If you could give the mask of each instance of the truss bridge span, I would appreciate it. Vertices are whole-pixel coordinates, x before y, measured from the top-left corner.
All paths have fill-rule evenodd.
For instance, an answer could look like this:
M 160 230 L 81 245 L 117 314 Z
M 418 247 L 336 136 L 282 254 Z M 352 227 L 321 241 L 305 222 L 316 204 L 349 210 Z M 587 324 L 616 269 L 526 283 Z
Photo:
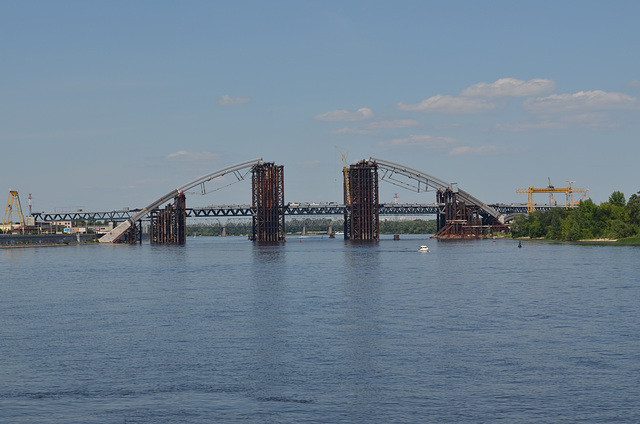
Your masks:
M 75 221 L 86 222 L 94 222 L 99 221 L 119 223 L 130 219 L 142 209 L 128 209 L 124 210 L 98 211 L 35 212 L 31 215 L 39 222 Z M 186 218 L 251 218 L 254 209 L 249 205 L 213 205 L 208 207 L 194 208 L 186 208 Z M 345 205 L 333 203 L 291 203 L 284 207 L 284 214 L 289 217 L 302 216 L 343 216 L 345 211 Z M 444 205 L 436 203 L 423 204 L 413 203 L 407 204 L 390 203 L 379 205 L 379 215 L 390 216 L 396 215 L 403 216 L 412 216 L 437 215 L 443 212 Z M 527 213 L 527 203 L 517 204 L 491 204 L 488 205 L 508 218 L 514 215 Z M 561 206 L 537 205 L 535 210 L 548 210 L 554 207 L 564 207 Z
M 83 222 L 90 221 L 123 222 L 135 216 L 141 209 L 128 209 L 124 210 L 98 211 L 37 212 L 31 214 L 39 222 L 72 221 L 79 221 Z M 186 208 L 186 218 L 218 218 L 223 217 L 234 218 L 251 217 L 254 209 L 249 205 L 213 205 L 208 207 L 192 208 Z M 443 211 L 444 204 L 434 203 L 411 203 L 405 204 L 397 203 L 379 204 L 379 215 L 395 215 L 410 216 L 437 215 Z M 291 203 L 284 207 L 284 214 L 288 216 L 343 216 L 345 211 L 345 205 L 333 203 Z M 506 216 L 527 213 L 527 204 L 489 204 L 495 210 Z M 553 207 L 548 205 L 537 205 L 535 210 L 547 210 Z
M 131 219 L 141 211 L 141 209 L 133 209 L 129 210 L 97 211 L 42 212 L 32 214 L 39 222 L 69 221 L 100 221 L 121 222 Z M 219 218 L 223 217 L 232 218 L 252 217 L 255 209 L 250 205 L 213 205 L 213 206 L 185 209 L 187 218 Z M 333 203 L 290 203 L 283 207 L 285 216 L 342 216 L 345 212 L 345 205 Z M 379 215 L 400 215 L 407 216 L 436 215 L 442 211 L 442 205 L 437 203 L 425 204 L 412 203 L 408 204 L 392 203 L 394 204 L 379 204 Z M 147 218 L 139 218 L 145 220 Z

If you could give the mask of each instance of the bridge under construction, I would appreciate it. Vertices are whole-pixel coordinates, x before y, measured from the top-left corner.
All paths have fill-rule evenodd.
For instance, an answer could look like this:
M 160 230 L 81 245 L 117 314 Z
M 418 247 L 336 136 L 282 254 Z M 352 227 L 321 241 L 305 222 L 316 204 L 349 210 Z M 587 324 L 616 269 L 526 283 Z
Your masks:
M 342 215 L 344 219 L 344 238 L 352 240 L 379 240 L 379 215 L 413 215 L 432 214 L 437 216 L 437 232 L 433 237 L 443 239 L 482 238 L 509 230 L 504 220 L 509 213 L 522 213 L 512 207 L 486 204 L 458 187 L 457 183 L 448 183 L 424 172 L 386 160 L 372 157 L 347 166 L 346 161 L 343 171 L 343 203 L 313 204 L 300 205 L 285 202 L 284 166 L 258 159 L 247 161 L 204 175 L 169 192 L 144 208 L 128 211 L 60 213 L 51 214 L 39 213 L 34 214 L 39 220 L 86 219 L 99 219 L 122 222 L 99 240 L 104 243 L 139 243 L 142 239 L 142 220 L 149 221 L 151 244 L 186 244 L 186 217 L 237 216 L 252 217 L 251 240 L 263 242 L 285 242 L 285 215 Z M 251 206 L 223 206 L 204 208 L 187 208 L 185 192 L 200 185 L 202 193 L 206 193 L 206 183 L 227 175 L 234 175 L 238 182 L 247 179 L 251 173 Z M 434 204 L 391 205 L 379 204 L 379 182 L 387 182 L 415 192 L 435 191 L 436 199 Z

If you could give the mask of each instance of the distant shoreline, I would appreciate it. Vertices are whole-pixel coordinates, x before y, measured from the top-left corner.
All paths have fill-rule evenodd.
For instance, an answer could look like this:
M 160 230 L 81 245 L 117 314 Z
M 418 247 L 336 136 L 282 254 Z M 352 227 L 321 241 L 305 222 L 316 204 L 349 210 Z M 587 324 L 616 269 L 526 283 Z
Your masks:
M 31 247 L 45 247 L 86 244 L 95 244 L 100 235 L 96 234 L 41 234 L 39 235 L 0 235 L 0 248 Z
M 586 244 L 616 245 L 620 245 L 633 246 L 640 245 L 640 238 L 618 239 L 610 239 L 602 238 L 596 239 L 574 240 L 559 240 L 547 239 L 543 237 L 539 238 L 522 237 L 512 238 L 516 240 L 538 241 L 543 242 L 569 243 Z
M 75 242 L 71 243 L 43 243 L 42 244 L 38 243 L 30 243 L 10 245 L 0 245 L 0 249 L 28 248 L 35 247 L 52 247 L 67 246 L 90 245 L 96 245 L 99 243 L 87 242 Z

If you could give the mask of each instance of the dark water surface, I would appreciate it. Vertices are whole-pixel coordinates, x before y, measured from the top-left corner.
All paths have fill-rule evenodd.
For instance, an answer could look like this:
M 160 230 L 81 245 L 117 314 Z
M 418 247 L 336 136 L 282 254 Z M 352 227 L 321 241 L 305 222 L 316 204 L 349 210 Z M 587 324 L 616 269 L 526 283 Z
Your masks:
M 525 242 L 520 250 L 514 241 L 437 242 L 424 236 L 404 236 L 400 242 L 386 239 L 372 245 L 325 238 L 289 239 L 285 245 L 258 245 L 241 238 L 195 238 L 182 247 L 102 245 L 0 250 L 0 422 L 7 423 L 423 423 L 542 423 L 547 422 L 640 423 L 640 247 Z M 416 252 L 424 242 L 432 249 L 430 253 Z

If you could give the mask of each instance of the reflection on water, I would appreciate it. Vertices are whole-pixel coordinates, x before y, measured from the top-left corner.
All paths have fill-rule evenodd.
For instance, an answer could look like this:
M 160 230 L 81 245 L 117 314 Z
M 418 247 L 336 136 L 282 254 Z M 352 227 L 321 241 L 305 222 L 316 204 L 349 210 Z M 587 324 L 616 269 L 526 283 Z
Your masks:
M 640 356 L 640 284 L 637 278 L 638 248 L 526 242 L 521 249 L 511 240 L 442 243 L 420 236 L 402 236 L 400 241 L 359 242 L 313 237 L 267 246 L 238 237 L 189 239 L 186 246 L 86 246 L 0 251 L 0 358 L 0 409 L 4 421 L 13 423 L 122 422 L 154 423 L 159 422 L 352 422 L 387 423 L 440 422 L 640 422 L 639 382 Z M 429 254 L 417 252 L 421 244 L 429 244 Z
M 253 306 L 250 311 L 253 334 L 251 346 L 251 374 L 252 388 L 255 392 L 256 397 L 263 400 L 286 399 L 289 394 L 283 393 L 281 381 L 289 381 L 292 377 L 291 363 L 286 356 L 288 352 L 287 346 L 290 311 L 289 299 L 287 297 L 287 285 L 282 276 L 286 273 L 284 246 L 280 243 L 254 243 L 252 250 L 253 261 L 252 276 Z
M 345 301 L 342 313 L 343 329 L 346 342 L 342 353 L 344 369 L 349 369 L 352 377 L 345 381 L 349 394 L 350 415 L 360 412 L 361 418 L 370 422 L 374 421 L 380 414 L 379 408 L 380 402 L 384 402 L 385 367 L 382 359 L 388 354 L 384 337 L 384 321 L 382 320 L 381 289 L 384 285 L 383 276 L 380 271 L 380 251 L 378 242 L 360 242 L 346 241 L 345 246 L 344 293 Z

